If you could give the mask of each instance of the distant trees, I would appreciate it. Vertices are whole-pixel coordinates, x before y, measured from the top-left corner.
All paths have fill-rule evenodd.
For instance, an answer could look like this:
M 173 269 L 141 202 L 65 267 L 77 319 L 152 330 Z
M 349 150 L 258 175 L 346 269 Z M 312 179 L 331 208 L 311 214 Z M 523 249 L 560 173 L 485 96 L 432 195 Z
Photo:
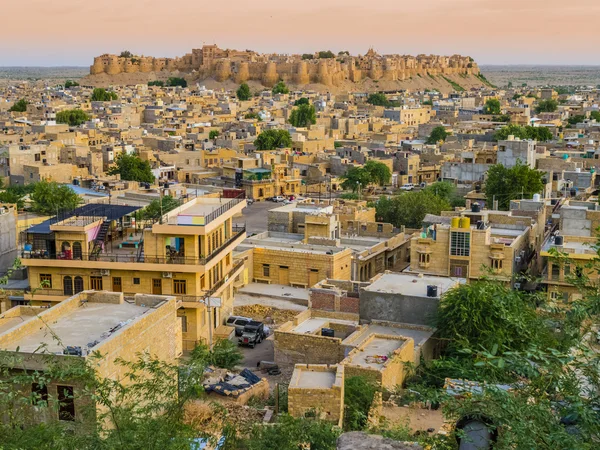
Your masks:
M 60 211 L 70 211 L 78 207 L 82 200 L 68 185 L 59 184 L 53 181 L 43 181 L 36 184 L 30 196 L 33 211 L 39 214 L 46 215 L 53 215 Z
M 391 172 L 388 166 L 381 162 L 374 160 L 369 160 L 364 166 L 364 168 L 367 172 L 371 178 L 371 182 L 377 184 L 381 186 L 388 184 L 391 180 Z
M 510 115 L 506 114 L 504 114 L 497 116 L 493 116 L 492 119 L 495 122 L 510 122 Z
M 249 112 L 245 114 L 244 118 L 247 119 L 255 119 L 259 121 L 261 121 L 262 120 L 259 115 L 258 113 L 254 112 Z
M 362 167 L 351 167 L 343 177 L 343 181 L 341 185 L 343 189 L 350 190 L 354 192 L 357 192 L 359 188 L 364 188 L 371 184 L 377 184 L 381 186 L 388 184 L 391 179 L 391 172 L 388 166 L 379 161 L 374 160 L 370 160 Z
M 178 87 L 176 86 L 183 87 L 183 88 L 187 87 L 187 82 L 184 78 L 176 77 L 169 77 L 167 82 L 167 86 L 174 87 Z
M 166 195 L 152 201 L 141 211 L 141 215 L 142 219 L 149 220 L 157 220 L 164 214 L 180 206 L 181 202 L 169 195 Z
M 56 119 L 57 123 L 67 124 L 71 126 L 78 126 L 85 122 L 89 120 L 90 118 L 85 112 L 80 109 L 74 109 L 70 110 L 59 111 L 56 115 Z
M 600 111 L 591 111 L 590 116 L 591 119 L 600 122 Z
M 318 54 L 319 59 L 328 59 L 335 58 L 335 56 L 333 52 L 329 50 L 325 51 L 319 51 Z
M 270 129 L 264 131 L 260 133 L 254 143 L 257 150 L 273 150 L 281 148 L 287 148 L 291 147 L 292 143 L 291 136 L 287 130 L 282 130 Z
M 439 181 L 441 182 L 436 182 L 429 185 L 424 189 L 424 191 L 441 198 L 445 200 L 449 203 L 451 207 L 461 206 L 465 206 L 466 202 L 464 197 L 457 193 L 457 189 L 454 184 L 446 181 Z
M 302 54 L 302 60 L 312 60 L 314 59 L 314 55 L 312 54 Z
M 387 98 L 385 94 L 381 93 L 371 93 L 367 99 L 367 103 L 371 104 L 371 105 L 388 107 L 390 106 L 390 102 Z
M 497 99 L 488 99 L 486 102 L 483 110 L 484 114 L 493 115 L 497 115 L 501 114 L 501 105 L 499 100 Z
M 310 103 L 308 99 L 304 97 L 295 101 L 294 106 L 307 105 Z
M 211 140 L 216 139 L 219 135 L 220 134 L 218 130 L 210 130 L 209 135 L 209 139 Z
M 426 142 L 426 144 L 431 145 L 436 144 L 441 141 L 445 141 L 449 134 L 446 130 L 444 126 L 436 126 L 432 131 Z
M 164 82 L 162 81 L 157 80 L 153 81 L 149 81 L 148 83 L 148 86 L 153 86 L 164 87 Z
M 251 99 L 252 98 L 252 94 L 249 87 L 247 83 L 242 83 L 237 90 L 236 93 L 237 98 L 241 101 L 246 101 Z
M 548 100 L 543 100 L 539 102 L 535 110 L 537 114 L 544 112 L 554 112 L 556 111 L 558 107 L 558 103 L 556 100 L 552 99 L 546 99 Z
M 106 101 L 117 100 L 118 98 L 116 93 L 111 91 L 107 91 L 103 88 L 95 88 L 92 93 L 91 100 L 94 101 Z
M 411 191 L 396 195 L 390 198 L 383 196 L 376 202 L 376 208 L 377 220 L 390 223 L 397 227 L 404 226 L 412 228 L 420 228 L 426 214 L 431 214 L 438 215 L 443 211 L 452 209 L 450 204 L 444 197 L 435 195 L 430 191 Z
M 121 52 L 119 56 L 123 58 L 132 58 L 133 56 L 134 55 L 130 52 L 131 51 L 125 50 Z
M 524 127 L 512 124 L 501 128 L 494 135 L 495 140 L 504 140 L 508 139 L 508 136 L 513 136 L 520 139 L 529 139 L 544 142 L 554 139 L 552 133 L 548 128 L 542 127 L 534 127 L 528 126 Z
M 70 87 L 75 87 L 79 86 L 79 83 L 76 82 L 71 80 L 66 80 L 65 85 L 64 83 L 64 88 L 67 89 L 72 88 Z
M 274 94 L 287 94 L 289 93 L 289 89 L 283 81 L 280 81 L 273 87 L 272 92 Z
M 11 112 L 25 112 L 27 109 L 28 102 L 24 99 L 20 99 L 20 100 L 14 103 L 9 110 Z
M 568 120 L 568 123 L 571 125 L 576 125 L 577 123 L 581 123 L 587 118 L 583 115 L 576 115 L 572 117 L 571 116 Z
M 295 108 L 294 108 L 291 114 L 289 119 L 289 123 L 296 127 L 306 127 L 312 124 L 316 124 L 316 113 L 314 105 L 306 104 L 302 104 Z
M 155 179 L 148 161 L 142 161 L 137 155 L 129 155 L 124 153 L 115 158 L 115 166 L 109 168 L 108 173 L 110 175 L 114 175 L 119 174 L 122 180 L 136 181 L 141 182 L 153 183 Z
M 24 185 L 12 185 L 7 187 L 2 191 L 0 193 L 0 203 L 16 204 L 18 209 L 21 210 L 25 207 L 25 203 L 24 198 L 27 195 L 32 193 L 35 187 L 35 184 Z M 4 184 L 2 181 L 2 185 Z
M 492 165 L 488 170 L 485 186 L 485 192 L 488 204 L 492 205 L 494 200 L 498 200 L 498 208 L 502 210 L 508 210 L 511 200 L 521 198 L 532 198 L 533 194 L 541 192 L 543 188 L 542 177 L 542 172 L 532 169 L 528 166 L 518 161 L 514 167 L 508 168 L 501 164 Z

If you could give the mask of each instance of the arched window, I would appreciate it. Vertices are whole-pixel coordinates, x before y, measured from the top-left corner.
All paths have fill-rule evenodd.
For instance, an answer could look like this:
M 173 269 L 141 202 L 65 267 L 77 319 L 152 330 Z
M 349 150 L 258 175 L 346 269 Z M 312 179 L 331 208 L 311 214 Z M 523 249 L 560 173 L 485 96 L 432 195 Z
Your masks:
M 82 292 L 84 289 L 83 277 L 77 276 L 74 279 L 74 293 L 76 294 Z
M 71 246 L 69 242 L 63 242 L 61 245 L 61 256 L 60 254 L 61 259 L 72 259 L 72 253 Z
M 81 260 L 82 258 L 82 246 L 80 242 L 74 242 L 73 245 L 73 259 L 77 260 Z
M 63 278 L 63 289 L 64 295 L 68 296 L 72 296 L 73 294 L 73 281 L 71 276 L 66 276 L 64 277 Z

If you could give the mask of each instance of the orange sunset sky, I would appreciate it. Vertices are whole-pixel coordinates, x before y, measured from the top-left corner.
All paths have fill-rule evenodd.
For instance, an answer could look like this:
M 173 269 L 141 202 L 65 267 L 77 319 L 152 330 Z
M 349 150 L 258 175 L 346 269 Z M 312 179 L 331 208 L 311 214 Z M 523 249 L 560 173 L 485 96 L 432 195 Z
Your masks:
M 371 45 L 380 53 L 418 54 L 423 53 L 471 55 L 481 64 L 600 64 L 600 0 L 410 0 L 308 0 L 293 2 L 269 0 L 224 0 L 218 1 L 186 0 L 155 1 L 151 0 L 2 0 L 0 7 L 2 20 L 0 28 L 0 66 L 23 65 L 33 66 L 90 65 L 94 56 L 128 49 L 134 53 L 157 56 L 179 56 L 203 45 L 215 43 L 224 48 L 250 49 L 262 52 L 301 53 L 327 49 L 335 51 L 348 50 L 353 54 L 364 54 Z

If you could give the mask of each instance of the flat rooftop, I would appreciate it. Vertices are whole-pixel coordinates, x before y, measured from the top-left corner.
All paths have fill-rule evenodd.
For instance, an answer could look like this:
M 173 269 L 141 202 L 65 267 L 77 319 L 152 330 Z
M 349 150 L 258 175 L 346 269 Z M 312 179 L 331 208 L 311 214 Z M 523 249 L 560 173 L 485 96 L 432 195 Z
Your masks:
M 87 302 L 81 304 L 78 308 L 63 315 L 55 322 L 43 326 L 37 331 L 24 336 L 11 348 L 5 349 L 15 351 L 18 346 L 20 352 L 31 353 L 39 349 L 43 345 L 48 352 L 61 352 L 65 346 L 80 346 L 85 349 L 89 343 L 107 338 L 113 329 L 123 323 L 140 317 L 152 308 L 139 306 L 126 302 L 120 304 Z
M 567 238 L 568 237 L 564 237 L 563 245 L 561 246 L 560 250 L 566 253 L 581 254 L 597 255 L 597 252 L 593 248 L 597 241 L 596 238 L 590 238 L 590 242 L 577 242 L 573 241 L 569 242 Z M 552 248 L 557 248 L 556 244 L 549 239 L 543 247 L 542 246 L 542 251 L 548 251 Z
M 322 328 L 327 327 L 330 323 L 341 324 L 351 326 L 357 326 L 357 323 L 353 321 L 332 319 L 326 318 L 320 318 L 311 318 L 306 320 L 291 330 L 291 332 L 303 334 L 313 334 L 320 331 Z
M 196 202 L 191 205 L 180 212 L 177 216 L 205 216 L 211 213 L 220 207 L 226 204 L 234 199 L 229 198 L 204 198 L 200 199 L 199 197 Z
M 348 356 L 346 360 L 349 364 L 378 369 L 382 368 L 392 353 L 403 345 L 407 341 L 403 340 L 393 339 L 388 339 L 384 337 L 375 337 L 362 349 L 359 350 L 355 353 Z
M 378 292 L 392 294 L 397 294 L 406 296 L 423 297 L 427 297 L 427 286 L 433 285 L 438 287 L 437 297 L 456 285 L 459 280 L 452 278 L 433 276 L 421 276 L 397 273 L 385 273 L 368 286 L 363 289 L 368 292 Z
M 315 244 L 307 244 L 303 243 L 304 236 L 300 234 L 272 232 L 265 232 L 245 239 L 243 243 L 238 246 L 239 249 L 259 248 L 263 248 L 300 253 L 310 253 L 322 255 L 341 252 L 347 249 L 347 246 L 338 247 Z
M 22 317 L 23 316 L 12 317 L 8 317 L 4 318 L 0 316 L 0 334 L 1 334 L 17 325 L 18 325 L 32 318 L 28 316 Z
M 368 324 L 366 332 L 358 331 L 352 334 L 342 341 L 342 345 L 345 345 L 359 347 L 371 334 L 382 335 L 402 336 L 408 338 L 412 338 L 414 341 L 415 348 L 417 348 L 434 334 L 434 331 L 424 327 L 420 329 L 409 325 L 404 329 L 401 324 L 396 324 L 399 326 L 389 326 L 377 324 Z
M 335 384 L 336 376 L 336 371 L 321 371 L 308 368 L 296 368 L 295 371 L 297 376 L 295 385 L 290 387 L 295 387 L 308 389 L 323 388 L 330 388 Z

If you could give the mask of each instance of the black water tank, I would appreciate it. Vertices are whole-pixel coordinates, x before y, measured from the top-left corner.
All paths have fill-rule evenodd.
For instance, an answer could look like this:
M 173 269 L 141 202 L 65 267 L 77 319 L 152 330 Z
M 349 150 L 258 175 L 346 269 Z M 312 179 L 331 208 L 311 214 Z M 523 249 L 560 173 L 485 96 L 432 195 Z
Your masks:
M 321 331 L 321 336 L 330 337 L 334 337 L 334 330 L 329 328 L 322 328 Z
M 476 202 L 472 204 L 471 209 L 472 212 L 477 213 L 481 211 L 479 203 Z
M 564 237 L 562 235 L 559 235 L 555 236 L 555 245 L 560 246 L 562 246 L 564 242 Z
M 551 199 L 551 205 L 556 205 L 557 203 L 557 199 Z
M 435 285 L 428 285 L 427 288 L 427 297 L 437 297 L 438 295 L 438 287 Z
M 573 197 L 577 195 L 577 189 L 573 189 L 575 188 L 571 189 L 570 190 L 570 195 Z

